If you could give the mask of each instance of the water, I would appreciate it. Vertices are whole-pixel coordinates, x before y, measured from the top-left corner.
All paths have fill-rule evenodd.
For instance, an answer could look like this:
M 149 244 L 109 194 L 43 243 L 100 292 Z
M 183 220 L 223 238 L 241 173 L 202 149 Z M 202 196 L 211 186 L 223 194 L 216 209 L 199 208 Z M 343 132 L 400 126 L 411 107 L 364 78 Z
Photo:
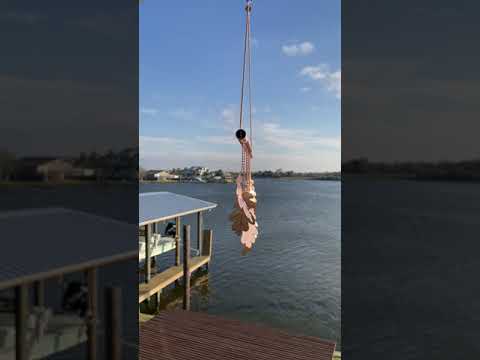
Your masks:
M 55 207 L 61 207 L 78 210 L 135 224 L 138 222 L 138 184 L 80 184 L 74 185 L 62 184 L 57 186 L 41 184 L 19 184 L 10 186 L 4 185 L 0 186 L 0 213 L 17 209 Z M 122 291 L 122 330 L 123 339 L 130 344 L 138 343 L 138 310 L 137 259 L 133 259 L 98 268 L 98 339 L 99 353 L 102 354 L 104 317 L 104 289 L 108 284 L 120 287 Z M 61 285 L 58 278 L 51 278 L 46 281 L 45 295 L 46 305 L 56 312 L 61 309 L 62 293 Z M 19 263 L 28 262 L 30 257 L 44 257 L 49 260 L 51 254 L 46 246 L 44 252 L 19 254 L 10 252 L 8 245 L 11 240 L 2 238 L 2 229 L 0 229 L 0 239 L 4 241 L 2 250 L 14 257 L 19 257 Z M 86 342 L 62 352 L 48 357 L 50 359 L 72 359 L 85 358 Z M 30 241 L 41 242 L 45 240 L 35 234 L 34 230 L 26 220 L 25 228 L 21 229 L 21 234 L 33 234 L 29 237 L 21 236 L 24 242 Z M 84 279 L 82 271 L 66 274 L 64 278 L 65 282 Z M 137 352 L 135 348 L 124 346 L 123 350 L 127 359 L 132 352 L 136 356 Z M 0 298 L 13 291 L 9 289 L 4 292 L 0 292 Z M 132 237 L 132 245 L 135 246 L 136 239 Z M 93 242 L 87 240 L 86 244 L 92 246 Z M 93 238 L 98 238 L 98 234 L 92 234 Z M 58 230 L 52 228 L 52 233 Z M 30 295 L 34 292 L 30 288 Z M 70 230 L 75 232 L 75 227 Z
M 476 359 L 480 353 L 479 300 L 478 271 L 479 267 L 478 250 L 480 227 L 480 193 L 478 183 L 429 182 L 377 179 L 343 179 L 342 194 L 342 267 L 343 281 L 342 285 L 343 341 L 342 355 L 346 358 L 377 359 L 452 359 L 451 353 L 458 353 L 461 358 Z
M 306 181 L 285 181 L 259 178 L 256 182 L 258 204 L 257 213 L 260 233 L 254 248 L 248 255 L 242 256 L 242 247 L 238 238 L 231 230 L 228 216 L 232 208 L 234 199 L 234 186 L 230 184 L 194 184 L 190 183 L 168 184 L 141 184 L 140 192 L 169 191 L 194 197 L 217 203 L 218 207 L 204 216 L 204 227 L 214 230 L 213 257 L 208 274 L 203 274 L 194 281 L 198 286 L 192 292 L 192 309 L 249 321 L 262 323 L 296 333 L 316 336 L 340 342 L 341 254 L 340 229 L 340 182 Z M 189 216 L 184 219 L 195 229 L 195 216 Z M 162 260 L 172 262 L 171 258 Z

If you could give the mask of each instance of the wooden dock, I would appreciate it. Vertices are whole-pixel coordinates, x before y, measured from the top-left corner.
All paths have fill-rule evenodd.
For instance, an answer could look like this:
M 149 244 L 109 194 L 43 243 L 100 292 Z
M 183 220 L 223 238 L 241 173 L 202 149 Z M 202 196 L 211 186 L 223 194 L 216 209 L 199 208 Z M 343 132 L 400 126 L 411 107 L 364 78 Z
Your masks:
M 203 313 L 182 311 L 164 311 L 150 320 L 140 325 L 139 354 L 139 359 L 146 360 L 180 360 L 184 359 L 207 360 L 322 360 L 332 360 L 335 349 L 335 343 L 314 337 L 293 335 L 266 327 L 224 318 Z
M 216 204 L 176 194 L 165 192 L 139 193 L 139 246 L 143 254 L 139 254 L 139 260 L 144 259 L 143 266 L 143 275 L 143 283 L 139 284 L 139 304 L 145 301 L 153 300 L 157 307 L 160 303 L 160 294 L 164 288 L 182 278 L 184 291 L 183 302 L 183 309 L 187 311 L 190 307 L 190 286 L 191 276 L 193 272 L 204 266 L 208 269 L 212 253 L 213 234 L 211 230 L 203 229 L 203 212 L 216 208 Z M 160 273 L 152 275 L 152 266 L 156 256 L 175 249 L 175 260 L 174 265 Z M 190 214 L 197 214 L 196 230 L 197 234 L 197 242 L 196 247 L 191 247 L 190 234 L 190 225 L 183 225 L 183 237 L 180 232 L 181 217 Z M 175 219 L 175 234 L 167 233 L 160 235 L 159 228 L 160 223 Z M 183 259 L 181 264 L 180 243 L 183 238 Z M 191 257 L 191 250 L 195 250 L 196 256 Z M 165 238 L 165 244 L 161 240 Z
M 139 303 L 141 303 L 145 300 L 158 293 L 164 288 L 173 283 L 177 280 L 183 277 L 184 273 L 183 269 L 183 265 L 179 265 L 171 267 L 164 271 L 152 277 L 148 283 L 143 283 L 139 285 Z M 202 266 L 207 264 L 210 260 L 209 254 L 204 256 L 198 256 L 191 259 L 189 265 L 190 273 L 198 269 Z

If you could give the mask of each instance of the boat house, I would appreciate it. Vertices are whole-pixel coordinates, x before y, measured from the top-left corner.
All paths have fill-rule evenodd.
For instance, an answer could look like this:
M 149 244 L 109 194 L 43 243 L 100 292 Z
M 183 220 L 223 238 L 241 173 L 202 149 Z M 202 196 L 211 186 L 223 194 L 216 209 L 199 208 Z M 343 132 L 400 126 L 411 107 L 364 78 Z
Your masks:
M 208 267 L 211 258 L 212 250 L 213 234 L 211 230 L 203 229 L 203 213 L 214 209 L 217 205 L 213 203 L 169 192 L 150 192 L 139 194 L 139 251 L 138 255 L 141 275 L 139 289 L 139 304 L 145 301 L 154 301 L 159 304 L 161 292 L 164 288 L 183 277 L 184 290 L 183 309 L 189 309 L 190 303 L 190 277 L 193 272 L 203 266 Z M 152 275 L 152 268 L 156 257 L 170 251 L 175 252 L 174 263 L 164 271 Z M 184 225 L 181 232 L 182 217 L 196 213 L 196 234 L 197 241 L 196 245 L 191 244 L 191 230 L 190 225 Z M 162 224 L 166 226 L 163 233 L 160 228 Z
M 138 255 L 138 250 L 132 240 L 135 236 L 136 225 L 123 222 L 79 211 L 60 208 L 47 208 L 10 211 L 0 214 L 0 226 L 2 230 L 2 238 L 5 239 L 4 250 L 0 252 L 0 286 L 2 310 L 0 314 L 0 359 L 15 359 L 19 360 L 40 359 L 65 351 L 69 351 L 83 344 L 86 345 L 86 359 L 93 360 L 99 358 L 116 359 L 121 349 L 120 331 L 118 328 L 120 312 L 118 305 L 121 301 L 121 287 L 106 287 L 106 319 L 99 319 L 97 270 L 103 267 L 125 261 L 134 261 Z M 77 311 L 59 310 L 52 305 L 50 293 L 46 290 L 50 280 L 59 280 L 63 283 L 64 276 L 75 276 L 83 278 L 80 288 L 87 288 L 73 295 L 85 299 L 85 306 Z M 101 331 L 104 335 L 106 356 L 99 357 L 97 343 Z M 29 223 L 29 229 L 25 229 L 25 223 Z
M 161 290 L 183 277 L 183 310 L 164 310 L 140 322 L 139 345 L 139 360 L 176 359 L 239 359 L 252 360 L 261 358 L 265 360 L 284 359 L 307 359 L 332 360 L 336 345 L 334 342 L 307 336 L 293 335 L 263 326 L 199 312 L 190 312 L 190 277 L 192 272 L 203 266 L 208 266 L 212 252 L 212 231 L 203 229 L 202 213 L 216 208 L 216 204 L 168 192 L 140 193 L 139 206 L 140 249 L 139 258 L 143 271 L 143 277 L 139 289 L 139 303 L 148 301 L 158 306 Z M 175 250 L 174 264 L 163 271 L 152 275 L 152 262 L 154 257 Z M 180 227 L 183 216 L 196 214 L 197 243 L 193 246 L 190 240 L 190 225 L 184 225 L 180 233 Z M 175 231 L 168 231 L 170 219 L 175 221 Z M 164 232 L 160 231 L 160 224 L 167 222 Z

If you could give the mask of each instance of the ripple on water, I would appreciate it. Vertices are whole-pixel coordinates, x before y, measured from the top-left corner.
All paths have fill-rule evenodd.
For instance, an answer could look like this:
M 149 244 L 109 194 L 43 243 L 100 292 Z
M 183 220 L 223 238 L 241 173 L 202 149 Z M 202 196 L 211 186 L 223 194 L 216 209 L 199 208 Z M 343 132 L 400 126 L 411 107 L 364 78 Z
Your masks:
M 259 223 L 259 236 L 253 250 L 246 256 L 241 255 L 242 248 L 239 239 L 231 230 L 228 218 L 234 199 L 233 186 L 213 184 L 142 184 L 141 191 L 170 191 L 218 203 L 218 207 L 204 216 L 204 225 L 214 231 L 214 254 L 205 286 L 209 291 L 195 291 L 192 296 L 204 298 L 195 302 L 199 310 L 283 328 L 289 331 L 332 339 L 340 341 L 340 182 L 280 181 L 257 179 L 256 184 L 258 199 L 257 215 Z M 195 217 L 187 217 L 185 222 L 195 226 Z

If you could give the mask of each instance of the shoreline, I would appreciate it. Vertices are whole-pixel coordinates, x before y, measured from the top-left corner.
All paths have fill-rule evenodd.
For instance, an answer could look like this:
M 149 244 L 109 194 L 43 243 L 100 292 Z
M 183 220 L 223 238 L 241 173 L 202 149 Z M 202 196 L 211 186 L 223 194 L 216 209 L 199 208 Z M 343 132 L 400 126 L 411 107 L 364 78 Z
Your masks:
M 151 180 L 125 181 L 121 181 L 109 180 L 105 181 L 85 180 L 66 180 L 57 182 L 35 181 L 0 181 L 0 187 L 22 186 L 39 187 L 50 187 L 82 185 L 98 185 L 102 186 L 115 185 L 151 184 L 174 184 L 183 183 L 206 184 L 223 184 L 221 185 L 235 184 L 235 181 L 227 182 L 217 182 L 181 181 L 169 181 L 165 180 L 161 181 Z M 285 181 L 307 180 L 316 181 L 341 181 L 341 178 L 320 178 L 305 176 L 296 176 L 294 177 L 259 177 L 253 179 L 269 179 Z
M 112 185 L 132 185 L 137 183 L 137 181 L 122 181 L 108 180 L 104 181 L 86 180 L 65 180 L 57 182 L 35 181 L 0 181 L 0 187 L 3 186 L 7 187 L 10 186 L 20 186 L 43 187 L 56 187 L 60 186 L 83 185 L 99 185 L 103 186 Z
M 303 180 L 320 181 L 341 181 L 341 178 L 323 178 L 319 177 L 299 176 L 293 177 L 261 177 L 253 178 L 254 180 L 263 179 L 269 179 L 287 181 Z M 207 184 L 222 184 L 226 185 L 235 183 L 234 181 L 230 182 L 211 182 L 205 181 L 207 182 L 191 181 L 167 181 L 145 180 L 139 180 L 139 183 L 152 184 L 173 184 L 184 183 Z

